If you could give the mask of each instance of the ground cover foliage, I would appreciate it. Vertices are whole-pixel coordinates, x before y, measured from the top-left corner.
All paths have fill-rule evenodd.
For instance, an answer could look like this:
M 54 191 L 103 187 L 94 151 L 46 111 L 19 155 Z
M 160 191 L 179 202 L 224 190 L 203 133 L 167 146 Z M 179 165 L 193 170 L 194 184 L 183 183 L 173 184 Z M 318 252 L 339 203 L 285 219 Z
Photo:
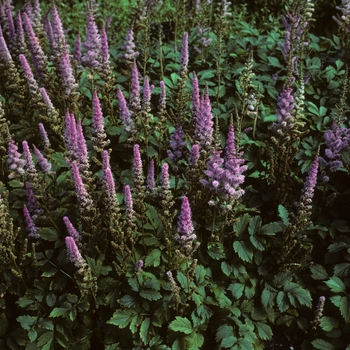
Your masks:
M 9 0 L 0 2 L 0 151 L 1 155 L 0 192 L 0 349 L 243 349 L 350 349 L 350 323 L 349 154 L 350 132 L 348 108 L 349 83 L 347 61 L 350 13 L 348 1 L 279 1 L 231 2 L 175 0 L 103 3 L 66 1 L 57 5 L 36 0 L 14 4 Z

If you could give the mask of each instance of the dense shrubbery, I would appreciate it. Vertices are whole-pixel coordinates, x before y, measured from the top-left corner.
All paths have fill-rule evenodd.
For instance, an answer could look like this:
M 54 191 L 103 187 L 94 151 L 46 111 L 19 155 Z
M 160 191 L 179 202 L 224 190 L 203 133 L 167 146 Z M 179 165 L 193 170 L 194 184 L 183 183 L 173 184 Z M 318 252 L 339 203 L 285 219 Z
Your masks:
M 347 0 L 338 8 L 329 2 L 319 3 L 316 12 L 310 0 L 279 2 L 255 1 L 255 6 L 225 2 L 175 0 L 171 4 L 144 0 L 125 6 L 125 2 L 99 6 L 94 2 L 84 5 L 71 1 L 57 6 L 33 0 L 15 9 L 9 0 L 4 0 L 0 12 L 0 150 L 2 158 L 0 180 L 0 349 L 238 349 L 350 349 L 350 296 L 349 154 L 350 132 L 347 97 L 349 90 L 347 59 L 350 14 Z M 330 24 L 330 15 L 319 10 L 326 7 L 339 16 Z

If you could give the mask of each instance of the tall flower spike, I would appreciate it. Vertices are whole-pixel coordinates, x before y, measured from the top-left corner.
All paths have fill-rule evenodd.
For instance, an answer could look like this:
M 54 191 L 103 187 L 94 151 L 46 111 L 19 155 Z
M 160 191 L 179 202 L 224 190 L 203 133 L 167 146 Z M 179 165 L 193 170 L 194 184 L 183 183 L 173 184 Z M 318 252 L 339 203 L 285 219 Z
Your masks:
M 149 82 L 149 78 L 147 75 L 144 79 L 143 92 L 143 109 L 145 112 L 149 112 L 151 108 L 150 106 L 151 96 L 151 88 Z
M 79 169 L 83 174 L 89 167 L 89 163 L 87 146 L 85 138 L 83 132 L 81 119 L 78 119 L 76 126 L 77 147 L 76 151 L 79 164 Z
M 22 143 L 24 154 L 26 161 L 26 169 L 27 173 L 34 174 L 36 174 L 36 171 L 34 163 L 32 157 L 27 141 L 23 141 Z
M 23 208 L 23 212 L 26 225 L 26 229 L 28 233 L 28 237 L 36 239 L 40 238 L 40 235 L 37 233 L 39 229 L 36 226 L 30 214 L 26 205 L 24 205 Z
M 196 121 L 200 108 L 200 99 L 199 88 L 199 84 L 197 76 L 195 72 L 193 72 L 192 91 L 192 118 Z
M 81 38 L 80 33 L 78 33 L 76 39 L 73 52 L 73 56 L 76 61 L 80 63 L 82 55 L 81 50 Z
M 14 24 L 13 19 L 12 12 L 9 8 L 7 11 L 8 33 L 9 31 L 9 45 L 11 49 L 14 49 L 16 46 L 16 33 Z
M 86 51 L 86 52 L 82 57 L 81 61 L 85 66 L 98 70 L 100 69 L 101 54 L 100 56 L 101 48 L 101 40 L 96 23 L 95 22 L 93 11 L 89 10 L 87 15 L 86 34 L 86 42 L 82 44 Z
M 314 161 L 313 161 L 309 170 L 308 175 L 305 182 L 301 197 L 299 202 L 301 207 L 302 208 L 304 208 L 308 211 L 310 211 L 315 187 L 317 182 L 318 164 L 318 156 L 317 156 Z
M 9 177 L 10 179 L 19 177 L 25 173 L 24 167 L 25 167 L 26 162 L 23 158 L 22 160 L 22 155 L 18 152 L 18 148 L 14 140 L 10 139 L 8 143 L 8 160 L 10 172 Z
M 106 80 L 109 76 L 111 72 L 111 68 L 109 62 L 109 52 L 108 39 L 105 26 L 103 26 L 101 30 L 101 61 L 102 65 L 101 68 L 101 72 Z
M 225 161 L 228 161 L 234 159 L 236 156 L 235 137 L 234 132 L 234 128 L 232 124 L 232 122 L 230 122 L 228 129 L 228 131 L 225 149 Z
M 137 191 L 142 191 L 144 185 L 144 180 L 142 164 L 141 156 L 140 152 L 140 148 L 138 144 L 135 144 L 133 148 L 133 153 L 134 159 L 133 164 L 133 168 L 134 184 Z
M 185 32 L 183 37 L 182 44 L 181 54 L 180 63 L 180 77 L 183 78 L 187 75 L 188 67 L 187 69 L 189 59 L 188 50 L 188 34 L 189 33 Z
M 121 47 L 124 51 L 125 49 L 125 54 L 120 56 L 123 56 L 126 60 L 129 63 L 133 62 L 139 55 L 139 53 L 133 49 L 137 48 L 136 47 L 134 43 L 134 33 L 132 29 L 129 29 L 126 36 L 124 44 L 125 45 Z
M 27 81 L 29 88 L 30 93 L 35 97 L 40 98 L 40 94 L 38 89 L 38 85 L 33 75 L 30 67 L 25 56 L 22 54 L 20 54 L 19 57 L 22 67 L 25 78 Z
M 64 216 L 63 219 L 64 222 L 68 232 L 71 238 L 72 237 L 77 244 L 80 241 L 81 237 L 79 233 L 74 227 L 67 216 Z
M 59 60 L 59 65 L 60 75 L 62 82 L 62 86 L 64 90 L 64 94 L 67 96 L 71 95 L 75 91 L 78 86 L 78 85 L 75 80 L 72 69 L 68 51 L 67 48 L 64 48 Z
M 182 151 L 186 144 L 183 139 L 184 139 L 185 134 L 182 130 L 182 126 L 180 125 L 175 128 L 175 129 L 171 135 L 170 140 L 170 144 L 171 150 L 168 150 L 168 156 L 175 164 L 181 159 L 182 155 Z
M 33 192 L 33 190 L 32 190 L 29 182 L 25 182 L 25 187 L 27 195 L 27 207 L 28 209 L 30 214 L 33 215 L 37 212 L 38 208 L 38 204 Z
M 98 149 L 100 152 L 109 142 L 105 140 L 107 136 L 104 130 L 104 121 L 99 99 L 96 90 L 95 90 L 93 94 L 92 105 L 93 116 L 92 120 L 93 130 L 93 142 L 94 144 Z
M 4 37 L 0 36 L 0 59 L 8 65 L 9 64 L 13 62 L 11 55 L 9 51 L 6 43 Z
M 115 183 L 113 177 L 110 167 L 107 167 L 104 171 L 103 177 L 103 181 L 108 193 L 108 198 L 110 206 L 114 206 L 116 203 Z
M 49 173 L 51 169 L 51 165 L 48 161 L 36 147 L 37 146 L 33 145 L 34 151 L 38 159 L 38 162 L 41 168 L 43 173 Z
M 189 164 L 191 167 L 195 167 L 197 164 L 200 157 L 199 146 L 198 144 L 194 144 L 191 149 L 190 153 L 190 157 Z
M 133 207 L 133 202 L 130 187 L 129 185 L 125 185 L 124 187 L 125 203 L 125 212 L 127 221 L 132 221 L 133 219 L 134 212 Z
M 17 48 L 19 53 L 25 53 L 26 49 L 26 44 L 24 36 L 23 26 L 21 14 L 20 12 L 17 13 L 16 22 L 17 41 Z
M 201 98 L 200 105 L 200 110 L 196 121 L 195 134 L 196 139 L 201 148 L 208 150 L 211 146 L 213 142 L 213 116 L 212 116 L 209 96 L 206 92 Z
M 148 172 L 147 181 L 147 190 L 151 192 L 151 193 L 155 191 L 156 190 L 155 175 L 154 163 L 154 159 L 151 159 Z
M 160 112 L 164 112 L 166 109 L 166 90 L 164 81 L 160 81 L 160 88 L 161 92 L 159 97 L 159 101 L 158 108 Z
M 65 236 L 65 242 L 67 250 L 67 254 L 69 259 L 77 268 L 82 269 L 84 268 L 85 264 L 85 262 L 80 253 L 75 241 L 73 237 L 69 236 Z
M 139 75 L 137 65 L 135 60 L 132 67 L 131 80 L 130 103 L 130 106 L 133 113 L 136 114 L 141 110 L 141 106 L 139 80 Z
M 50 149 L 51 146 L 50 141 L 48 137 L 48 135 L 44 126 L 42 123 L 39 123 L 38 125 L 39 129 L 39 133 L 41 138 L 42 145 L 46 152 Z
M 81 207 L 85 209 L 90 210 L 92 206 L 92 201 L 89 197 L 88 193 L 84 186 L 83 182 L 80 175 L 78 167 L 76 161 L 71 162 L 71 169 L 73 180 L 74 180 L 75 190 L 77 197 L 79 203 Z
M 123 93 L 119 87 L 117 90 L 117 94 L 119 103 L 119 107 L 120 115 L 124 128 L 127 133 L 134 133 L 135 131 L 135 127 L 134 122 L 131 117 L 131 113 L 127 106 L 127 104 L 124 96 Z
M 61 19 L 60 20 L 59 14 L 55 5 L 53 4 L 51 8 L 52 25 L 52 29 L 53 49 L 54 53 L 58 58 L 60 50 L 67 49 L 66 47 L 66 43 L 65 36 Z

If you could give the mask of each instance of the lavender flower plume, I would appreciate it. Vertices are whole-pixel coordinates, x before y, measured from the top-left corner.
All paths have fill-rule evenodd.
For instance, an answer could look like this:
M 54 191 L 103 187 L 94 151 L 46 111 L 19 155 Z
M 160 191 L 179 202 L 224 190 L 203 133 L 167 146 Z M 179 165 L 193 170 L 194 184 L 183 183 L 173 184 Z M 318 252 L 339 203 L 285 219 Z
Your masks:
M 51 165 L 48 161 L 37 148 L 35 145 L 33 145 L 34 151 L 38 159 L 38 161 L 43 173 L 48 173 L 51 169 Z
M 178 161 L 182 156 L 182 151 L 186 144 L 183 139 L 184 139 L 185 134 L 182 130 L 182 126 L 180 125 L 175 128 L 175 129 L 170 138 L 170 144 L 171 150 L 168 150 L 168 157 L 176 164 Z
M 43 86 L 40 90 L 44 103 L 48 111 L 51 112 L 54 110 L 54 107 L 49 96 L 48 95 L 46 90 Z
M 102 62 L 101 70 L 102 74 L 107 78 L 111 72 L 111 68 L 109 62 L 109 52 L 108 39 L 105 26 L 103 26 L 101 30 L 101 64 Z
M 46 151 L 50 148 L 51 144 L 50 145 L 50 140 L 49 140 L 47 132 L 43 124 L 41 123 L 38 124 L 38 125 L 40 137 L 41 137 L 41 141 L 43 146 Z
M 71 94 L 78 86 L 78 85 L 75 80 L 73 73 L 69 56 L 67 48 L 64 48 L 59 60 L 59 65 L 60 75 L 62 82 L 62 86 L 64 90 L 64 94 L 67 96 L 71 95 Z
M 180 77 L 185 77 L 187 74 L 187 69 L 189 57 L 188 50 L 188 34 L 189 33 L 185 32 L 183 37 L 182 44 L 181 54 L 180 63 Z
M 50 48 L 52 52 L 55 50 L 54 47 L 54 37 L 52 25 L 49 19 L 47 13 L 44 17 L 44 28 L 47 39 L 48 39 Z
M 23 12 L 23 21 L 24 25 L 29 41 L 30 51 L 33 63 L 35 70 L 37 76 L 41 81 L 46 82 L 48 74 L 48 59 L 43 50 L 36 36 L 29 19 L 27 13 Z
M 26 49 L 26 44 L 24 36 L 23 26 L 21 14 L 19 11 L 17 14 L 16 20 L 17 44 L 17 48 L 19 53 L 24 53 Z
M 98 29 L 95 21 L 93 11 L 89 10 L 87 18 L 86 31 L 86 40 L 83 44 L 84 49 L 85 47 L 86 53 L 82 57 L 81 62 L 86 66 L 95 69 L 100 70 L 101 54 L 100 56 L 101 48 L 101 39 L 98 33 Z
M 52 5 L 51 9 L 52 25 L 52 41 L 54 54 L 56 54 L 58 58 L 59 56 L 59 51 L 64 49 L 68 49 L 66 47 L 66 43 L 65 36 L 61 19 L 60 18 L 59 14 L 55 5 Z
M 107 168 L 110 168 L 109 156 L 109 152 L 106 150 L 105 149 L 102 153 L 102 176 L 101 180 L 103 181 L 104 179 L 104 175 Z
M 276 109 L 277 123 L 272 123 L 271 129 L 275 135 L 279 138 L 285 138 L 292 131 L 294 126 L 293 119 L 291 112 L 293 110 L 294 106 L 293 102 L 294 100 L 292 93 L 293 89 L 286 87 L 288 88 L 283 89 L 278 98 L 278 104 L 277 102 L 278 108 Z
M 92 204 L 92 200 L 90 199 L 87 191 L 84 186 L 83 182 L 80 175 L 78 167 L 76 161 L 72 161 L 74 162 L 71 162 L 71 171 L 75 187 L 75 191 L 77 196 L 78 201 L 81 207 L 88 210 L 91 209 Z
M 194 144 L 191 148 L 190 155 L 189 165 L 192 167 L 195 167 L 197 164 L 200 157 L 199 146 L 198 144 Z
M 39 229 L 36 226 L 30 214 L 26 205 L 24 205 L 23 208 L 24 220 L 25 218 L 26 229 L 28 233 L 28 237 L 36 239 L 40 238 L 40 235 L 37 233 Z
M 64 216 L 63 219 L 64 222 L 70 237 L 72 237 L 74 239 L 75 243 L 78 243 L 80 241 L 81 237 L 79 233 L 74 227 L 67 216 Z
M 108 168 L 105 169 L 103 179 L 104 179 L 104 183 L 107 190 L 109 203 L 111 206 L 115 205 L 116 197 L 115 188 L 115 184 L 112 173 L 112 172 L 109 166 Z
M 166 109 L 166 90 L 164 81 L 160 81 L 160 88 L 161 92 L 159 98 L 158 108 L 160 112 L 164 112 Z
M 119 103 L 119 107 L 120 115 L 124 128 L 127 133 L 134 133 L 135 131 L 135 127 L 134 122 L 131 117 L 131 113 L 127 106 L 127 104 L 124 96 L 120 88 L 117 89 L 117 94 Z
M 148 191 L 153 192 L 156 190 L 155 175 L 154 163 L 154 159 L 151 159 L 148 172 L 146 186 Z
M 11 55 L 9 51 L 6 43 L 4 37 L 0 36 L 0 56 L 1 60 L 7 64 L 7 65 L 13 62 Z
M 27 141 L 23 141 L 22 143 L 24 154 L 26 161 L 26 170 L 27 172 L 32 174 L 36 173 L 35 165 L 34 164 L 30 150 Z
M 86 171 L 89 167 L 89 163 L 87 146 L 85 138 L 83 134 L 82 123 L 80 118 L 76 123 L 76 136 L 77 144 L 76 153 L 78 162 L 79 170 L 82 172 Z
M 225 150 L 225 161 L 228 161 L 234 159 L 236 156 L 237 150 L 236 152 L 235 141 L 234 128 L 231 121 L 231 123 L 229 124 Z
M 102 148 L 107 144 L 105 139 L 107 135 L 106 134 L 104 130 L 104 121 L 101 107 L 99 99 L 96 90 L 95 90 L 93 94 L 92 105 L 93 116 L 92 120 L 93 130 L 93 141 L 96 146 L 100 149 L 104 149 Z
M 11 49 L 14 49 L 16 46 L 16 33 L 12 15 L 12 11 L 9 9 L 6 11 L 7 15 L 8 30 L 9 36 L 9 44 Z
M 67 254 L 69 259 L 76 267 L 80 269 L 84 267 L 85 263 L 84 259 L 83 259 L 76 243 L 73 237 L 69 236 L 65 236 L 65 241 L 67 252 Z
M 198 143 L 201 148 L 208 149 L 210 148 L 213 142 L 213 126 L 214 124 L 212 120 L 211 108 L 209 96 L 208 94 L 204 94 L 201 98 L 200 105 L 200 109 L 196 121 L 195 132 L 195 136 Z
M 136 62 L 135 60 L 132 67 L 131 80 L 130 102 L 130 106 L 132 110 L 135 114 L 141 110 L 141 106 L 139 80 L 139 75 Z
M 192 118 L 196 121 L 198 114 L 200 110 L 200 99 L 199 88 L 199 84 L 197 76 L 195 72 L 193 72 L 192 91 Z
M 126 60 L 128 62 L 132 62 L 139 56 L 139 52 L 135 51 L 136 45 L 135 47 L 134 40 L 134 33 L 132 29 L 129 29 L 126 35 L 125 41 L 123 46 L 121 48 L 126 51 L 124 55 L 120 55 L 123 56 Z
M 314 161 L 313 161 L 309 170 L 308 175 L 306 179 L 300 200 L 300 204 L 305 206 L 306 208 L 311 209 L 312 199 L 313 199 L 314 191 L 317 182 L 318 164 L 318 157 L 316 157 Z
M 27 207 L 28 209 L 30 214 L 33 215 L 38 211 L 38 204 L 36 198 L 35 198 L 33 190 L 32 190 L 29 182 L 25 182 L 25 187 L 27 195 Z
M 167 163 L 165 163 L 162 165 L 161 172 L 161 185 L 163 192 L 163 193 L 170 190 L 170 184 L 169 171 L 169 167 Z
M 134 210 L 133 209 L 133 202 L 130 187 L 129 185 L 125 185 L 124 187 L 125 203 L 125 212 L 127 221 L 132 221 L 133 219 Z
M 66 111 L 65 121 L 65 125 L 64 136 L 66 148 L 67 148 L 70 160 L 75 160 L 78 158 L 77 153 L 77 146 L 78 148 L 77 139 L 77 135 L 76 124 L 74 115 L 69 112 L 69 110 Z
M 151 96 L 151 89 L 148 76 L 147 76 L 144 78 L 143 93 L 142 107 L 145 112 L 149 112 L 151 108 L 150 106 Z
M 19 57 L 22 67 L 25 78 L 27 81 L 29 88 L 30 93 L 34 95 L 38 95 L 38 85 L 33 75 L 30 67 L 25 56 L 22 54 L 20 54 Z
M 81 51 L 81 38 L 80 33 L 78 33 L 76 39 L 73 52 L 73 56 L 76 61 L 79 62 L 81 61 L 82 54 Z
M 22 155 L 18 152 L 18 148 L 14 140 L 10 139 L 8 143 L 8 157 L 7 161 L 9 164 L 10 173 L 9 177 L 10 179 L 15 178 L 25 173 L 24 167 L 25 167 L 26 162 L 23 158 L 22 160 Z
M 135 265 L 135 271 L 136 273 L 140 273 L 141 272 L 144 265 L 144 262 L 142 260 L 138 260 L 136 264 Z

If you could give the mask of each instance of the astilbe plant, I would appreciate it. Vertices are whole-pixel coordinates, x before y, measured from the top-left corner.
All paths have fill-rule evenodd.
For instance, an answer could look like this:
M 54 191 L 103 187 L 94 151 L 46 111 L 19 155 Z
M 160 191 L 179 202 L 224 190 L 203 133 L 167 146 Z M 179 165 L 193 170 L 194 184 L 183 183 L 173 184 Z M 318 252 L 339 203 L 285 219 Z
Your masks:
M 99 7 L 93 0 L 88 3 L 85 32 L 78 34 L 85 21 L 76 18 L 69 5 L 59 6 L 30 1 L 16 14 L 10 0 L 0 2 L 0 153 L 3 159 L 0 169 L 0 349 L 34 349 L 234 349 L 257 350 L 283 348 L 345 349 L 349 347 L 349 239 L 350 225 L 347 211 L 349 199 L 349 122 L 347 114 L 348 78 L 337 34 L 320 33 L 310 23 L 320 15 L 309 0 L 293 1 L 281 19 L 271 12 L 269 21 L 261 25 L 258 12 L 249 13 L 246 5 L 207 1 L 177 1 L 173 4 L 143 0 L 118 23 L 123 4 L 115 1 Z M 341 4 L 342 17 L 336 21 L 347 39 L 347 2 Z M 196 52 L 199 39 L 205 52 Z

